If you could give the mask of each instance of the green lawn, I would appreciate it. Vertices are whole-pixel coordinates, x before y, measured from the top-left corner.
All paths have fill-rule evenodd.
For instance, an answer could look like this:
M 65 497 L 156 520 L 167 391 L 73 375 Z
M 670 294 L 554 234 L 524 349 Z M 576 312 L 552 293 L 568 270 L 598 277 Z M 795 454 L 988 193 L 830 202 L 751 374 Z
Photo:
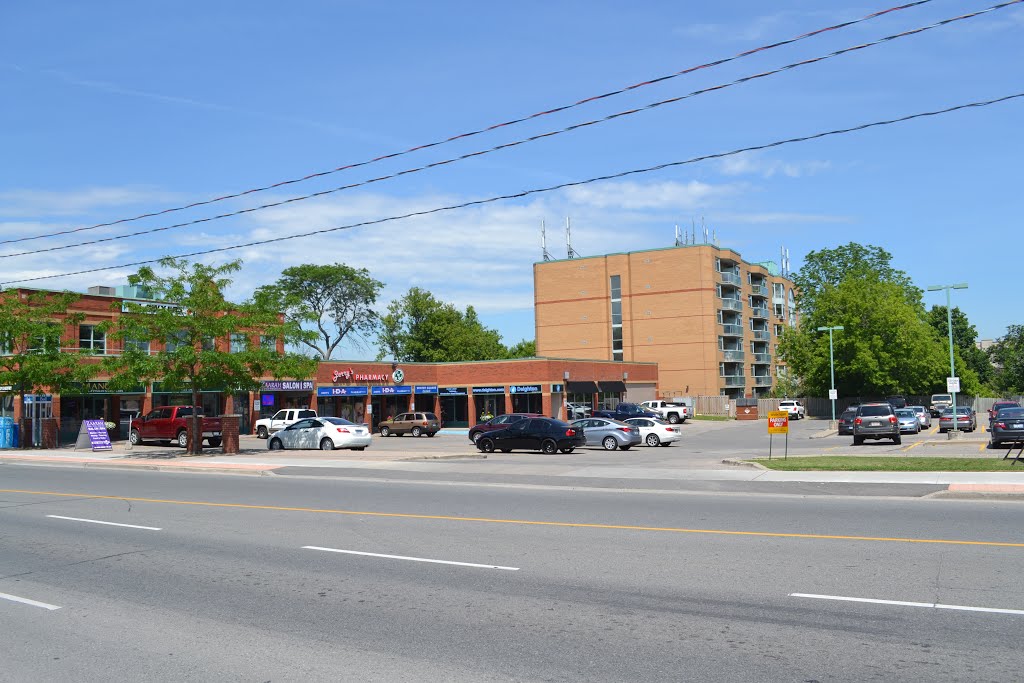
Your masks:
M 918 472 L 941 471 L 1015 471 L 1024 472 L 1024 459 L 1014 467 L 1012 459 L 1003 460 L 1002 456 L 987 458 L 891 457 L 826 456 L 788 458 L 774 457 L 769 461 L 766 457 L 750 460 L 773 470 L 792 471 L 899 471 Z

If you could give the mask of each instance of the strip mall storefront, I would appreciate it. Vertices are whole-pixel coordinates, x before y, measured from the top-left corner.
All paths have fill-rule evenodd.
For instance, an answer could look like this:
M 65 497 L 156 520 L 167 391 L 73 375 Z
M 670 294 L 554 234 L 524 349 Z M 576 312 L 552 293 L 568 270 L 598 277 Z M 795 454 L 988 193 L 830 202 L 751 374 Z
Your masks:
M 593 405 L 611 405 L 624 400 L 636 402 L 656 398 L 657 365 L 653 363 L 630 363 L 607 361 L 544 359 L 530 359 L 457 363 L 434 363 L 324 362 L 320 364 L 314 389 L 306 394 L 295 392 L 296 407 L 304 407 L 303 400 L 320 414 L 340 417 L 369 424 L 375 429 L 381 420 L 409 411 L 418 410 L 437 414 L 446 427 L 470 427 L 490 415 L 512 412 L 534 412 L 562 419 L 566 418 L 565 402 L 571 400 L 567 387 L 572 386 L 577 401 Z

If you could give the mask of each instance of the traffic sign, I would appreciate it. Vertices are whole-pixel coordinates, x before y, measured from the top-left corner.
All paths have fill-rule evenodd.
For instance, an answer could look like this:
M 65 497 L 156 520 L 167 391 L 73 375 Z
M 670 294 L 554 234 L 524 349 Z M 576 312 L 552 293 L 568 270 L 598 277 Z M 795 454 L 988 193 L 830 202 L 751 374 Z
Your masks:
M 952 393 L 960 393 L 960 377 L 946 377 L 947 387 L 947 392 Z
M 768 411 L 768 434 L 788 434 L 788 423 L 789 413 L 786 411 Z
M 830 400 L 834 400 L 838 399 L 838 391 L 834 389 L 830 389 L 828 397 Z

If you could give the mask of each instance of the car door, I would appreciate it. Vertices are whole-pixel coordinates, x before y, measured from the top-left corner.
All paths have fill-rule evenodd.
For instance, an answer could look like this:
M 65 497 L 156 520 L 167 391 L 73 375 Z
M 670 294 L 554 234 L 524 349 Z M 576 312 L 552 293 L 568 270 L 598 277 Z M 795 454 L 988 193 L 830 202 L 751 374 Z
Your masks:
M 289 411 L 285 410 L 280 410 L 269 420 L 268 432 L 272 433 L 282 429 L 287 425 L 287 418 Z
M 542 440 L 549 436 L 549 424 L 547 420 L 540 418 L 531 418 L 522 420 L 513 426 L 523 426 L 523 431 L 520 437 L 521 448 L 532 450 L 540 450 Z
M 159 433 L 161 421 L 166 421 L 167 414 L 172 409 L 165 407 L 152 410 L 144 419 L 141 430 L 140 430 L 142 438 L 154 439 L 159 438 Z
M 307 419 L 297 421 L 282 429 L 280 429 L 276 435 L 281 441 L 285 448 L 294 449 L 301 449 L 315 447 L 310 445 L 311 441 L 310 431 L 315 431 L 310 429 L 313 420 Z
M 322 429 L 324 425 L 320 420 L 311 418 L 304 420 L 300 420 L 306 425 L 301 429 L 302 433 L 302 438 L 303 448 L 307 448 L 318 449 L 323 431 Z
M 496 445 L 499 449 L 504 448 L 519 449 L 526 448 L 525 433 L 529 420 L 521 420 L 508 426 L 504 433 L 504 437 L 496 441 Z

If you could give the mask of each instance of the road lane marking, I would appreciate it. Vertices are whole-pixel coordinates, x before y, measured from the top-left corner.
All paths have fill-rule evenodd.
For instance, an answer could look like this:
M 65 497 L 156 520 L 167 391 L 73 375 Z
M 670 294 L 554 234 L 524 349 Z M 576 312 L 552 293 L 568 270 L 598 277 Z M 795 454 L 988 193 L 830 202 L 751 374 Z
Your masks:
M 46 515 L 46 517 L 50 518 L 99 524 L 104 525 L 150 530 L 161 530 L 161 528 L 128 524 L 118 523 L 96 520 L 55 515 Z
M 49 610 L 58 610 L 62 607 L 54 605 L 4 593 L 0 593 L 0 599 L 3 599 L 28 605 L 38 607 Z
M 918 447 L 922 445 L 923 441 L 918 441 L 914 443 L 903 449 L 904 451 L 908 451 L 914 448 Z
M 520 569 L 516 567 L 501 566 L 451 561 L 384 554 L 373 553 L 313 546 L 302 546 L 303 549 L 315 550 L 336 553 L 373 557 L 430 563 L 479 568 L 493 569 L 511 571 L 517 571 Z
M 560 528 L 587 528 L 594 529 L 758 537 L 818 540 L 838 540 L 997 547 L 1024 548 L 1024 542 L 1014 542 L 896 537 L 877 537 L 869 536 L 705 529 L 574 522 L 546 521 L 422 514 L 279 506 L 147 498 L 8 489 L 0 489 L 0 493 L 15 493 L 29 495 L 40 495 L 98 500 L 115 500 L 189 506 L 306 513 L 389 518 L 555 527 Z
M 840 596 L 814 594 L 792 593 L 788 596 L 793 597 L 826 600 L 877 604 L 926 608 L 1007 614 L 1024 615 L 1024 610 L 1000 608 L 993 608 L 932 603 L 901 601 Z

